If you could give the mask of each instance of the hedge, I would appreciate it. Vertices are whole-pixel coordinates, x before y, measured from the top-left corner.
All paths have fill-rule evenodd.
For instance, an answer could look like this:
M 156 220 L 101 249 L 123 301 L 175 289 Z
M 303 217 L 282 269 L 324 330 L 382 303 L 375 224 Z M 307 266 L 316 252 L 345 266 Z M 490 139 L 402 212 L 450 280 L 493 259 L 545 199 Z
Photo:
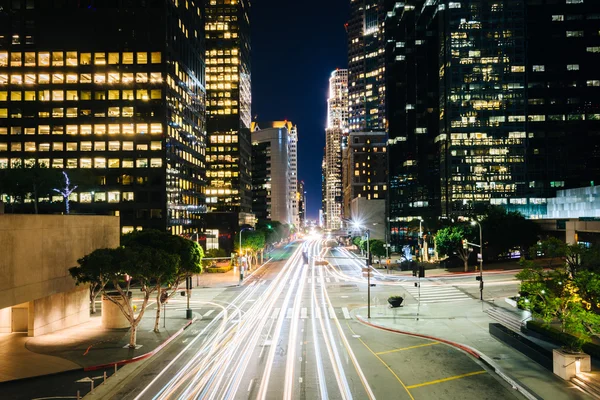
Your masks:
M 536 332 L 547 337 L 554 343 L 558 345 L 567 345 L 574 341 L 574 337 L 566 332 L 562 332 L 542 322 L 529 320 L 526 325 L 529 330 Z M 600 359 L 600 345 L 590 342 L 586 342 L 582 347 L 583 351 L 595 358 Z
M 226 265 L 228 266 L 218 267 L 208 267 L 204 269 L 206 273 L 225 273 L 229 271 L 234 267 L 230 265 Z

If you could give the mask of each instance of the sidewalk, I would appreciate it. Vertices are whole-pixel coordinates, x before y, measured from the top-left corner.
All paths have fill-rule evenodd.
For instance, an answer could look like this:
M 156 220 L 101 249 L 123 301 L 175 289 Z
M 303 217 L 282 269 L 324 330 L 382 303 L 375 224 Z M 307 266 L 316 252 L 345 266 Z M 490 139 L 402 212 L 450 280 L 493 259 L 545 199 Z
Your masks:
M 452 342 L 469 348 L 480 354 L 484 360 L 495 367 L 497 371 L 506 375 L 518 385 L 539 398 L 556 400 L 583 399 L 589 398 L 575 387 L 572 383 L 564 381 L 543 367 L 516 350 L 493 338 L 489 333 L 489 323 L 495 322 L 483 311 L 494 306 L 476 301 L 469 301 L 456 304 L 442 303 L 422 304 L 419 309 L 416 304 L 394 309 L 384 306 L 371 306 L 371 319 L 367 321 L 365 307 L 353 310 L 352 315 L 364 323 L 368 322 L 377 326 L 409 334 L 416 334 Z
M 24 334 L 8 334 L 0 336 L 0 382 L 45 375 L 114 363 L 138 357 L 151 352 L 191 321 L 185 318 L 185 298 L 174 297 L 167 308 L 166 319 L 161 311 L 160 333 L 153 332 L 156 314 L 155 306 L 152 298 L 138 327 L 137 336 L 138 349 L 128 349 L 129 329 L 113 330 L 104 329 L 101 325 L 101 311 L 91 316 L 90 321 L 80 325 L 37 337 L 28 337 Z M 192 302 L 210 301 L 225 290 L 224 288 L 203 289 L 192 291 Z M 200 317 L 195 311 L 194 316 Z M 138 302 L 137 296 L 133 301 Z

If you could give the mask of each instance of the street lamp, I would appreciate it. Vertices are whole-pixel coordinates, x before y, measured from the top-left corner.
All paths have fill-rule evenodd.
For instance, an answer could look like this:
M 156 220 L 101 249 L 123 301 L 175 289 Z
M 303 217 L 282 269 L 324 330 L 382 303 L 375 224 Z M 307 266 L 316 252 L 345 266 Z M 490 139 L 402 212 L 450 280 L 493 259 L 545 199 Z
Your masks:
M 367 241 L 367 250 L 366 259 L 367 279 L 368 285 L 367 289 L 368 305 L 367 317 L 370 319 L 370 290 L 371 285 L 370 282 L 371 273 L 370 260 L 370 229 L 365 230 Z M 353 226 L 357 229 L 363 229 L 360 223 L 356 221 L 353 221 Z
M 244 272 L 241 258 L 243 253 L 242 252 L 242 232 L 246 230 L 251 230 L 253 229 L 248 227 L 246 228 L 241 228 L 239 234 L 239 241 L 240 261 L 240 276 L 239 285 L 241 285 L 244 278 Z
M 482 273 L 483 253 L 482 231 L 482 229 L 481 225 L 478 221 L 474 220 L 470 222 L 472 226 L 476 226 L 475 225 L 479 226 L 479 243 L 480 247 L 479 258 L 480 265 L 479 269 L 480 273 L 479 277 L 480 285 L 480 300 L 483 300 L 483 286 L 484 286 Z
M 418 240 L 420 251 L 420 261 L 423 262 L 423 250 L 422 239 L 423 235 L 422 228 L 422 223 L 423 221 L 420 217 L 419 222 L 419 236 Z

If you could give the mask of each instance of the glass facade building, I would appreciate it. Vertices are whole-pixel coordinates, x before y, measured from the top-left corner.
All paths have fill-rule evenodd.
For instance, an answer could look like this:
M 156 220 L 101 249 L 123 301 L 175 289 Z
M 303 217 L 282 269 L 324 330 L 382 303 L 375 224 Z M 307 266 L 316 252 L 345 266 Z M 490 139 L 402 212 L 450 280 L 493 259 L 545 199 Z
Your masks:
M 349 128 L 350 132 L 382 131 L 386 130 L 385 109 L 385 81 L 384 77 L 385 67 L 384 22 L 385 15 L 383 0 L 350 0 L 350 18 L 347 26 L 348 36 L 348 88 L 349 110 Z
M 207 129 L 208 133 L 207 162 L 207 205 L 209 212 L 251 213 L 252 204 L 251 167 L 250 163 L 252 150 L 250 138 L 251 110 L 251 97 L 250 54 L 251 48 L 249 15 L 251 3 L 247 0 L 205 0 L 205 15 L 207 106 Z
M 120 215 L 123 231 L 139 228 L 171 229 L 173 233 L 182 234 L 197 231 L 205 205 L 205 107 L 203 27 L 200 5 L 192 1 L 43 1 L 0 1 L 0 169 L 37 165 L 66 171 L 85 170 L 95 179 L 90 189 L 76 191 L 71 196 L 71 209 L 76 212 Z M 54 196 L 41 201 L 60 202 L 63 198 Z

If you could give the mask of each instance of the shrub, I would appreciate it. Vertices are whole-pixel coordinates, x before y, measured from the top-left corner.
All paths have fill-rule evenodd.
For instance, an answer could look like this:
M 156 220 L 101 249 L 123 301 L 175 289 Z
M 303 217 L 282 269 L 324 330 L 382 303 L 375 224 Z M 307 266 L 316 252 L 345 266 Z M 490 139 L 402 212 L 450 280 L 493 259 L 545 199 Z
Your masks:
M 393 295 L 388 298 L 389 301 L 392 301 L 403 300 L 403 297 L 398 295 Z
M 542 322 L 530 320 L 526 325 L 527 329 L 540 334 L 548 338 L 552 342 L 558 345 L 570 346 L 571 344 L 580 340 L 572 335 L 558 330 L 549 325 Z M 585 353 L 589 354 L 595 358 L 600 358 L 600 345 L 591 342 L 587 342 L 583 344 L 582 348 Z
M 205 268 L 205 271 L 208 273 L 225 273 L 229 271 L 234 267 L 230 265 L 226 265 L 228 266 L 216 267 L 211 267 Z

